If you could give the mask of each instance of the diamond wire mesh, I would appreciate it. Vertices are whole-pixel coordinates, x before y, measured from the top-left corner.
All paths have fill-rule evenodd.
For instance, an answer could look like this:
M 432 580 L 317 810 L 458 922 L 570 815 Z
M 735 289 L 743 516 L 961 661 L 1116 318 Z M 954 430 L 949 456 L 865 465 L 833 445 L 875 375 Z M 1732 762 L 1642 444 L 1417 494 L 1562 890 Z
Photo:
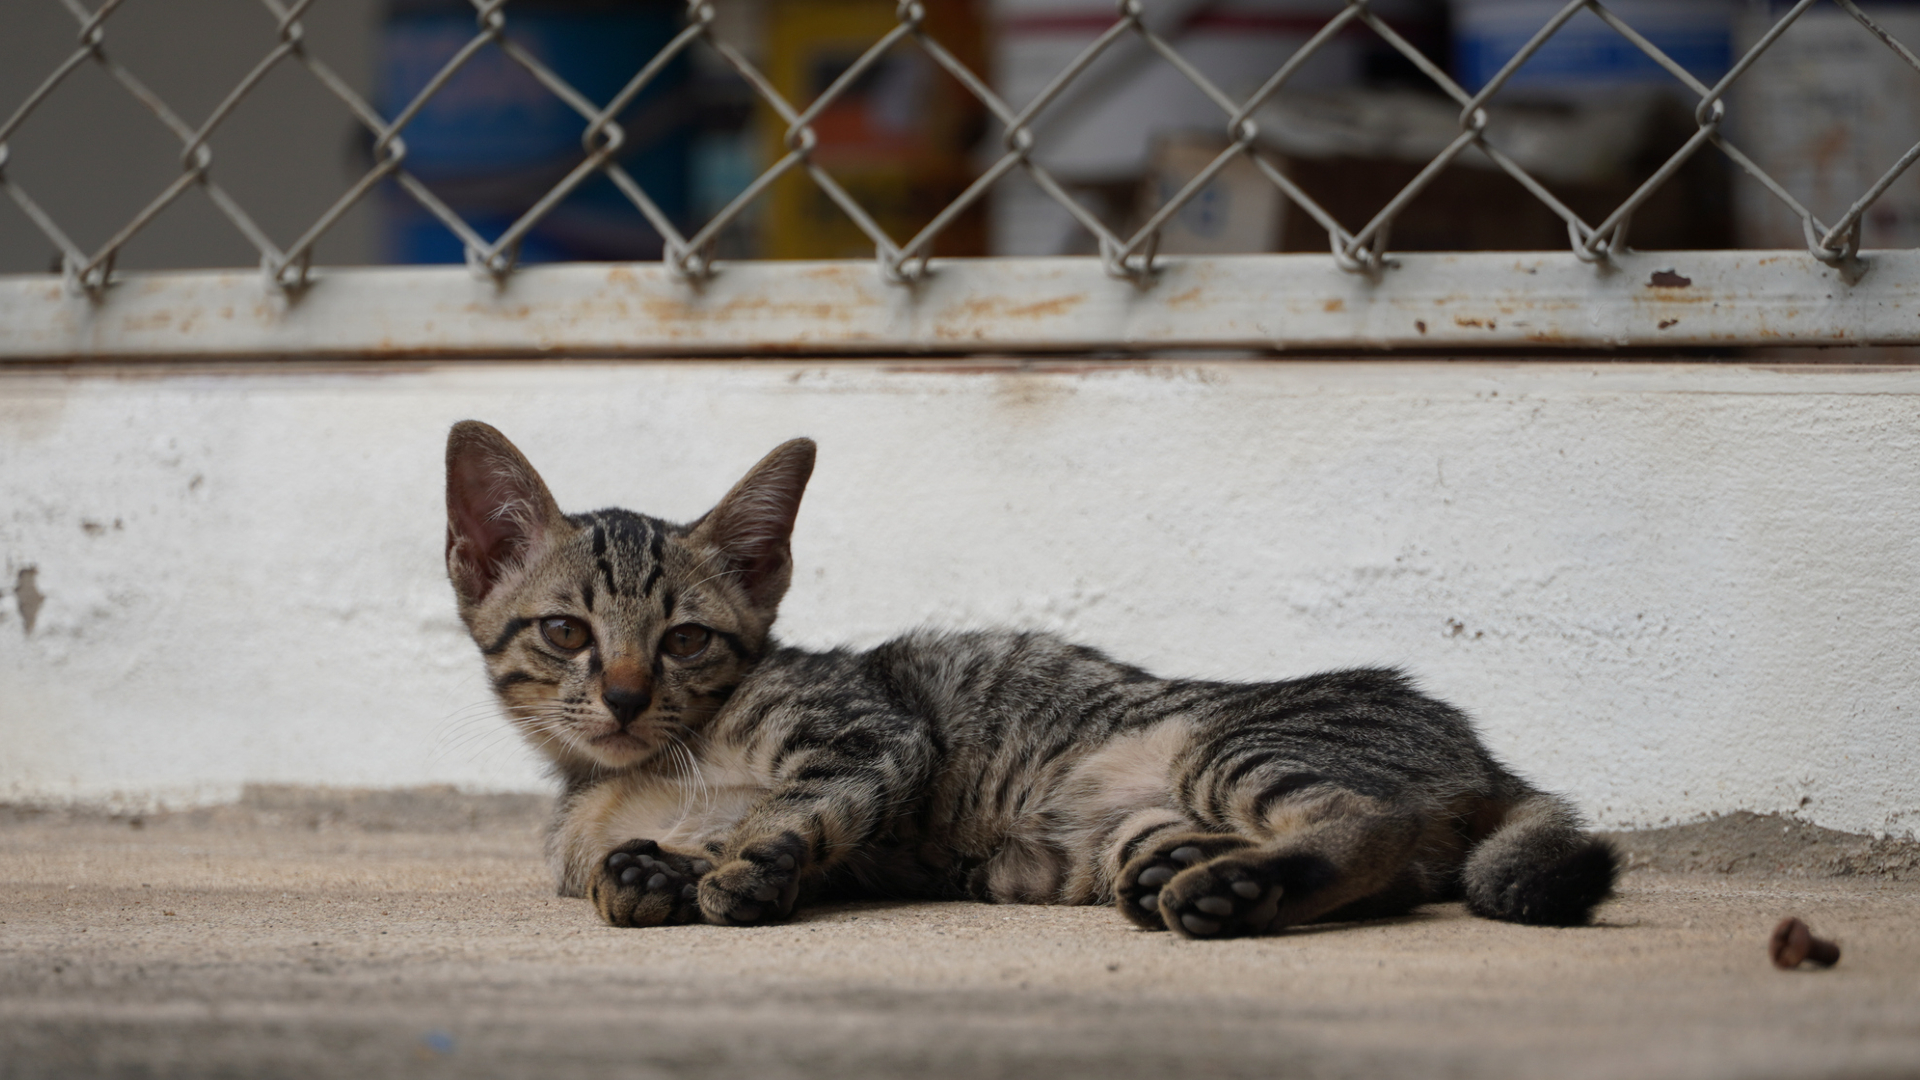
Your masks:
M 1477 93 L 1470 93 L 1386 22 L 1365 0 L 1345 0 L 1345 5 L 1244 100 L 1233 99 L 1146 21 L 1143 0 L 1118 0 L 1114 20 L 1030 101 L 1017 109 L 928 32 L 924 4 L 911 0 L 896 4 L 896 24 L 808 104 L 791 103 L 741 51 L 715 34 L 716 0 L 688 0 L 684 27 L 606 103 L 593 102 L 506 33 L 510 0 L 472 0 L 475 28 L 471 37 L 392 117 L 384 117 L 304 45 L 301 19 L 315 0 L 259 0 L 275 22 L 277 43 L 196 127 L 183 119 L 108 51 L 106 25 L 125 0 L 103 0 L 91 11 L 79 0 L 58 0 L 76 20 L 77 44 L 0 127 L 0 187 L 57 247 L 68 283 L 90 293 L 105 287 L 120 249 L 195 184 L 259 253 L 266 275 L 282 289 L 297 290 L 308 284 L 314 245 L 344 214 L 388 178 L 461 240 L 469 265 L 498 277 L 513 272 L 522 239 L 582 183 L 602 172 L 664 238 L 664 260 L 690 279 L 715 274 L 714 242 L 782 177 L 799 169 L 872 241 L 880 268 L 890 280 L 909 282 L 926 273 L 934 239 L 1018 168 L 1094 237 L 1106 269 L 1115 276 L 1138 277 L 1151 271 L 1162 228 L 1241 155 L 1328 234 L 1332 259 L 1342 270 L 1376 276 L 1391 267 L 1389 239 L 1395 220 L 1444 170 L 1471 147 L 1565 222 L 1572 252 L 1585 262 L 1603 262 L 1624 248 L 1632 216 L 1704 146 L 1712 145 L 1798 217 L 1812 256 L 1836 266 L 1856 257 L 1864 215 L 1920 156 L 1917 142 L 1831 224 L 1815 214 L 1722 133 L 1728 91 L 1811 7 L 1828 2 L 1838 7 L 1918 72 L 1920 59 L 1851 0 L 1798 0 L 1710 87 L 1598 0 L 1569 0 Z M 1583 10 L 1589 10 L 1696 96 L 1693 135 L 1606 217 L 1592 225 L 1568 207 L 1491 138 L 1486 106 L 1545 45 Z M 1337 36 L 1362 26 L 1399 54 L 1459 106 L 1459 133 L 1357 231 L 1351 231 L 1255 148 L 1260 132 L 1253 115 Z M 1102 56 L 1127 37 L 1141 42 L 1219 107 L 1228 145 L 1127 236 L 1112 229 L 1037 160 L 1034 124 Z M 899 48 L 918 48 L 983 105 L 1002 127 L 999 152 L 972 183 L 911 237 L 900 243 L 813 156 L 820 140 L 813 124 L 892 51 Z M 580 117 L 583 159 L 493 240 L 486 239 L 406 167 L 405 129 L 461 69 L 488 46 L 499 49 Z M 91 62 L 106 72 L 180 141 L 181 173 L 93 253 L 83 251 L 7 171 L 10 135 L 76 70 Z M 684 234 L 616 157 L 627 137 L 616 117 L 676 59 L 698 44 L 713 50 L 785 124 L 784 153 L 692 235 Z M 214 179 L 210 136 L 278 64 L 298 63 L 343 104 L 372 136 L 372 165 L 291 244 L 280 248 Z

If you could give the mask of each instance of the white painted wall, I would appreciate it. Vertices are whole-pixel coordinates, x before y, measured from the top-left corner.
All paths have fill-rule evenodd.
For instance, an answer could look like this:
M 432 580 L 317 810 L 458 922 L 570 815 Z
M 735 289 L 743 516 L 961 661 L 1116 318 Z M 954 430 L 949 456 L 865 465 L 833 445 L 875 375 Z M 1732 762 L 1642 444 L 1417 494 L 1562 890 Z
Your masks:
M 783 622 L 799 643 L 870 642 L 919 621 L 1049 626 L 1166 673 L 1254 679 L 1355 663 L 1401 663 L 1478 716 L 1493 748 L 1541 784 L 1569 793 L 1606 826 L 1654 825 L 1739 809 L 1793 811 L 1835 829 L 1912 833 L 1920 823 L 1915 647 L 1920 609 L 1920 370 L 1633 364 L 1349 361 L 1011 368 L 812 363 L 516 364 L 153 374 L 95 369 L 0 375 L 0 800 L 179 804 L 230 798 L 243 782 L 535 789 L 542 781 L 492 711 L 441 571 L 441 453 L 446 425 L 469 415 L 495 422 L 527 451 L 568 509 L 620 504 L 684 519 L 702 511 L 768 447 L 798 433 L 821 440 L 821 458 L 794 543 L 799 569 Z M 46 600 L 27 635 L 12 585 L 29 565 Z

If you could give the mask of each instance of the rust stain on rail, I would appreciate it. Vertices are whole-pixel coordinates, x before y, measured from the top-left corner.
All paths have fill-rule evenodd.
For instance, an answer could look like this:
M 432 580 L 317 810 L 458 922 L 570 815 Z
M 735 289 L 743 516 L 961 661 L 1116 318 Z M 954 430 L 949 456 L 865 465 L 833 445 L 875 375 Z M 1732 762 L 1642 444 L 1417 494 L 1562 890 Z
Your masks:
M 1036 320 L 1063 316 L 1086 301 L 1087 293 L 1081 293 L 1028 303 L 1017 303 L 999 297 L 968 300 L 958 303 L 942 317 L 964 320 Z
M 506 304 L 473 302 L 464 306 L 469 313 L 514 321 L 526 320 L 532 313 L 532 306 L 524 303 Z
M 708 308 L 684 300 L 665 298 L 647 300 L 644 305 L 648 316 L 658 324 L 703 325 L 744 318 L 793 318 L 845 325 L 855 321 L 863 305 L 840 302 L 780 300 L 763 296 L 734 298 Z
M 172 313 L 166 309 L 143 314 L 130 314 L 122 318 L 121 325 L 125 332 L 135 333 L 168 329 L 173 323 Z

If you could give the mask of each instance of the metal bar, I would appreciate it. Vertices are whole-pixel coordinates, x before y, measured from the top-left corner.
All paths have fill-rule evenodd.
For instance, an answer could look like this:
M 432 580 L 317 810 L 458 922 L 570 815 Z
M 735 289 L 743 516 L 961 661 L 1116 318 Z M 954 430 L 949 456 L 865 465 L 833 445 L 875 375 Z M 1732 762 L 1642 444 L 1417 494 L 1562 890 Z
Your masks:
M 1920 252 L 1867 252 L 1862 277 L 1796 252 L 1621 253 L 1598 267 L 1567 253 L 1397 255 L 1394 272 L 1374 279 L 1335 272 L 1327 255 L 1159 258 L 1152 275 L 1116 280 L 1098 258 L 934 260 L 910 289 L 889 281 L 868 261 L 731 264 L 709 279 L 692 283 L 661 263 L 525 266 L 504 281 L 482 280 L 461 267 L 315 270 L 305 291 L 284 294 L 250 271 L 124 274 L 95 298 L 72 294 L 52 275 L 0 276 L 0 361 L 53 361 L 203 358 L 326 358 L 850 355 L 1206 349 L 1296 351 L 1409 349 L 1467 351 L 1920 343 Z

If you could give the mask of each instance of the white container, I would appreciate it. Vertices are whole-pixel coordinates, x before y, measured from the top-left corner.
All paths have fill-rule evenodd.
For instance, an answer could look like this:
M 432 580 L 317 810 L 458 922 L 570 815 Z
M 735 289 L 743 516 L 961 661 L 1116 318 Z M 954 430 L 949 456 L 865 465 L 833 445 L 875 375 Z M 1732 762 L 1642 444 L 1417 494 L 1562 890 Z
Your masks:
M 1197 128 L 1226 132 L 1226 114 L 1181 73 L 1133 35 L 1117 43 L 1037 119 L 1038 161 L 1064 178 L 1079 182 L 1108 182 L 1142 175 L 1153 137 L 1172 131 Z M 1346 6 L 1341 0 L 1165 0 L 1147 5 L 1147 24 L 1236 102 L 1250 96 L 1292 55 Z M 1113 0 L 995 0 L 994 81 L 998 92 L 1017 110 L 1029 103 L 1119 16 Z M 1361 27 L 1339 35 L 1317 52 L 1286 85 L 1291 89 L 1325 90 L 1358 82 L 1366 52 L 1381 40 Z M 1376 0 L 1372 8 L 1388 19 L 1403 19 L 1423 9 L 1418 0 Z
M 1114 184 L 1139 179 L 1148 171 L 1151 146 L 1161 137 L 1198 130 L 1225 135 L 1228 115 L 1187 78 L 1133 34 L 1115 43 L 1034 121 L 1035 160 L 1068 184 Z M 1147 0 L 1146 23 L 1229 97 L 1243 102 L 1346 6 L 1343 0 Z M 1016 111 L 1023 108 L 1119 18 L 1114 0 L 993 0 L 993 80 L 997 91 Z M 992 211 L 992 250 L 997 254 L 1043 255 L 1081 249 L 1084 235 L 1068 213 L 1018 174 L 996 188 Z M 1353 26 L 1324 45 L 1287 81 L 1286 90 L 1326 90 L 1359 84 L 1367 56 L 1387 46 L 1365 26 Z M 1377 0 L 1370 6 L 1383 17 L 1418 34 L 1422 26 L 1437 26 L 1438 6 L 1429 0 Z
M 1569 20 L 1505 85 L 1502 93 L 1516 97 L 1581 97 L 1627 87 L 1684 87 L 1675 77 L 1591 11 L 1582 11 Z M 1606 7 L 1704 83 L 1711 85 L 1731 69 L 1734 28 L 1742 0 L 1608 0 Z M 1454 77 L 1471 92 L 1482 88 L 1543 27 L 1565 6 L 1565 0 L 1451 0 Z
M 1734 143 L 1822 220 L 1833 225 L 1920 139 L 1920 73 L 1842 10 L 1822 5 L 1806 11 L 1735 86 L 1729 118 Z M 1804 249 L 1807 243 L 1799 218 L 1760 184 L 1742 175 L 1736 182 L 1736 212 L 1742 246 L 1775 249 Z M 1864 218 L 1863 247 L 1920 248 L 1920 167 L 1901 176 Z M 1869 1 L 1861 5 L 1867 15 L 1910 49 L 1920 49 L 1920 2 Z M 1741 40 L 1756 42 L 1790 5 L 1755 3 L 1742 21 Z

